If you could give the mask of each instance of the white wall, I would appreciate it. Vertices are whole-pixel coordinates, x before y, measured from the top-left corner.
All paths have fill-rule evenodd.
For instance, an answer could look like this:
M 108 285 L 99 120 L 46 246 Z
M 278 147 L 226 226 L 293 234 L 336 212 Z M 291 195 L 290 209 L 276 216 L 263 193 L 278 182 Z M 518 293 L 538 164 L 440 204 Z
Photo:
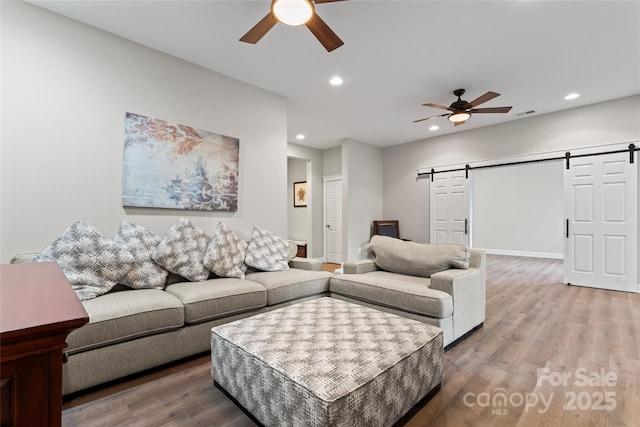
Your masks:
M 323 158 L 323 151 L 316 149 L 292 143 L 288 143 L 288 155 L 291 157 L 308 161 L 310 166 L 310 173 L 307 167 L 308 195 L 309 206 L 305 209 L 310 217 L 310 229 L 307 233 L 308 246 L 307 247 L 307 257 L 319 258 L 323 256 Z
M 288 160 L 288 181 L 287 185 L 288 189 L 287 203 L 288 217 L 288 234 L 286 237 L 292 240 L 303 241 L 309 242 L 311 234 L 311 199 L 308 200 L 308 206 L 295 208 L 293 202 L 294 198 L 293 185 L 296 182 L 307 181 L 307 160 L 298 159 L 289 157 Z
M 383 207 L 383 201 L 382 197 L 383 181 L 382 169 L 383 165 L 383 152 L 381 148 L 350 139 L 345 139 L 342 145 L 343 217 L 347 219 L 343 223 L 343 250 L 344 261 L 349 261 L 367 258 L 367 248 L 370 238 L 372 220 L 382 219 Z
M 342 175 L 342 148 L 341 146 L 328 149 L 323 151 L 323 176 L 327 176 Z
M 255 224 L 283 236 L 287 234 L 286 188 L 287 130 L 286 99 L 276 95 L 23 2 L 1 2 L 2 73 L 1 84 L 1 229 L 0 262 L 6 262 L 15 252 L 41 250 L 76 219 L 84 219 L 106 235 L 112 237 L 122 219 L 129 219 L 163 235 L 179 216 L 186 216 L 211 235 L 220 219 L 247 238 Z M 121 184 L 125 111 L 129 111 L 234 137 L 240 138 L 239 204 L 237 213 L 198 212 L 182 210 L 123 208 L 121 204 Z
M 506 123 L 385 148 L 384 153 L 384 218 L 399 219 L 403 237 L 420 242 L 429 242 L 429 179 L 416 179 L 418 167 L 439 167 L 455 164 L 462 164 L 485 160 L 506 158 L 530 154 L 604 144 L 638 140 L 640 136 L 640 95 L 629 97 L 544 115 L 530 117 Z M 528 194 L 524 192 L 514 200 L 504 201 L 497 200 L 494 209 L 498 211 L 508 211 L 510 206 L 528 203 Z M 474 224 L 474 233 L 487 233 L 491 231 L 478 229 L 478 224 Z M 505 241 L 490 243 L 497 245 L 508 245 Z M 490 249 L 504 249 L 499 246 Z M 475 198 L 483 197 L 476 193 Z M 550 234 L 556 231 L 547 230 Z M 562 186 L 561 180 L 557 185 Z

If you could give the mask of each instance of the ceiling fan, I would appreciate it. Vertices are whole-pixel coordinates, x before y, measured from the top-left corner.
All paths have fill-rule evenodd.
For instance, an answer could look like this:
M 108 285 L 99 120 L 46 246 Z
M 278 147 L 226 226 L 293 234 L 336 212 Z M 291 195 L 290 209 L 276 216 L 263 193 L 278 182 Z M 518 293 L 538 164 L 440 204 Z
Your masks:
M 454 122 L 454 126 L 462 125 L 472 114 L 481 113 L 506 113 L 510 111 L 512 107 L 510 106 L 503 107 L 475 108 L 479 105 L 499 96 L 501 94 L 490 91 L 470 102 L 461 99 L 461 96 L 465 93 L 465 89 L 457 89 L 452 93 L 459 98 L 448 107 L 437 104 L 427 103 L 422 105 L 451 111 L 451 113 L 433 116 L 413 121 L 414 123 L 441 117 L 447 116 L 450 121 Z
M 346 0 L 272 0 L 271 11 L 244 35 L 239 40 L 247 43 L 256 44 L 276 23 L 282 22 L 288 25 L 296 26 L 304 24 L 314 35 L 325 48 L 328 52 L 332 51 L 345 44 L 318 15 L 315 11 L 314 3 L 317 4 Z

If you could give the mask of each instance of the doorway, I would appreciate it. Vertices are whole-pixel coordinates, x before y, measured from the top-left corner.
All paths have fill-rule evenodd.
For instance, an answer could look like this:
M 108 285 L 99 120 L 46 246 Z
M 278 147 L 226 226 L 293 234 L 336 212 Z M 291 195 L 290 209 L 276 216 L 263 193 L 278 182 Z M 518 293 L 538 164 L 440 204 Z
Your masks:
M 343 184 L 341 176 L 332 176 L 323 178 L 324 184 L 324 252 L 326 262 L 339 264 L 343 262 L 342 233 L 343 235 L 342 210 L 342 186 Z
M 308 175 L 309 161 L 304 159 L 288 157 L 287 166 L 288 166 L 287 179 L 287 213 L 288 211 L 287 221 L 288 233 L 287 238 L 302 244 L 306 244 L 308 253 L 311 253 L 312 243 L 312 218 L 311 213 L 313 208 L 311 194 L 311 185 L 307 185 L 307 202 L 304 206 L 294 203 L 294 184 L 301 182 L 308 182 Z
M 503 163 L 481 164 L 469 171 L 469 177 L 474 176 L 473 197 L 465 196 L 471 206 L 469 218 L 473 215 L 474 223 L 468 225 L 469 233 L 473 232 L 473 246 L 484 249 L 489 253 L 520 256 L 559 258 L 564 260 L 564 283 L 583 286 L 632 292 L 640 292 L 637 251 L 638 247 L 638 187 L 637 154 L 632 161 L 629 151 L 633 145 L 612 144 L 584 149 L 572 149 L 567 161 L 562 153 L 554 152 L 507 159 Z M 447 236 L 457 234 L 448 227 L 455 222 L 454 205 L 463 206 L 459 199 L 466 193 L 460 190 L 456 196 L 455 176 L 448 176 L 449 172 L 435 174 L 430 187 L 430 230 L 432 243 L 460 243 Z M 443 179 L 438 183 L 439 174 Z

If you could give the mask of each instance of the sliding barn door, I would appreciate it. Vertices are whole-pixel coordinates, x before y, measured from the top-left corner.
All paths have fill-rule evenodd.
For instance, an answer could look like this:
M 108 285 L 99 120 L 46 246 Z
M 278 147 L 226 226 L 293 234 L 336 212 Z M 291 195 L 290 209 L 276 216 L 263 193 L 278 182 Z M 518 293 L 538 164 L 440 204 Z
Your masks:
M 430 243 L 455 243 L 470 246 L 470 187 L 470 175 L 467 179 L 464 171 L 435 173 L 430 184 Z
M 565 242 L 564 282 L 577 285 L 624 291 L 638 292 L 637 241 L 637 163 L 631 163 L 628 152 L 570 159 L 570 168 L 565 170 L 564 176 L 565 208 Z

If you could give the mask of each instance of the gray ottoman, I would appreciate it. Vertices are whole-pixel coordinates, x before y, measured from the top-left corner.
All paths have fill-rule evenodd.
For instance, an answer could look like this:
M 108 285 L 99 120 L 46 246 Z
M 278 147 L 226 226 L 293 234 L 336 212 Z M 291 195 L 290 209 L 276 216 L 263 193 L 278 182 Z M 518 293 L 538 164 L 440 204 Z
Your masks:
M 443 380 L 443 337 L 441 329 L 419 322 L 332 298 L 319 298 L 212 328 L 212 376 L 217 385 L 227 392 L 257 420 L 267 426 L 385 426 L 393 424 Z

